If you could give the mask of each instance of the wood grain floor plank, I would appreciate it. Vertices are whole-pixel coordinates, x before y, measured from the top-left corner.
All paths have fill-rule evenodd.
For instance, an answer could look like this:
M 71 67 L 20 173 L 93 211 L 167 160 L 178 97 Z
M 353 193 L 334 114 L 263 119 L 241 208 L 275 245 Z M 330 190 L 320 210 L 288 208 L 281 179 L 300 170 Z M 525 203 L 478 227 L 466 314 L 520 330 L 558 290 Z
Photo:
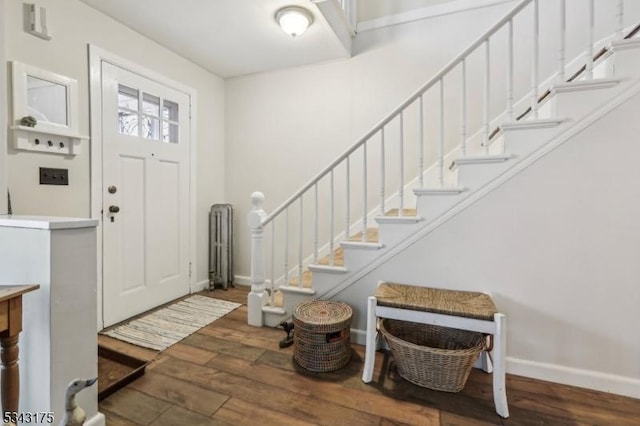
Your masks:
M 154 426 L 176 426 L 180 425 L 197 426 L 231 426 L 230 424 L 224 421 L 193 412 L 178 406 L 172 406 L 172 407 L 155 420 L 151 425 Z
M 119 353 L 125 354 L 140 360 L 149 361 L 157 357 L 158 351 L 153 350 L 134 345 L 103 335 L 98 334 L 98 344 Z
M 190 345 L 180 342 L 166 349 L 163 353 L 163 355 L 181 359 L 187 361 L 197 364 L 204 365 L 216 356 L 215 352 L 205 350 L 196 346 Z
M 256 406 L 236 398 L 231 398 L 215 413 L 213 417 L 234 425 L 247 425 L 259 423 L 262 426 L 280 426 L 284 425 L 291 426 L 311 426 L 315 424 L 304 420 L 289 416 L 286 414 L 260 406 Z
M 170 359 L 159 366 L 155 371 L 182 380 L 238 398 L 246 402 L 284 413 L 300 419 L 323 425 L 347 424 L 367 426 L 380 422 L 378 417 L 312 397 L 274 386 L 261 383 L 244 377 L 189 363 L 176 359 Z
M 100 411 L 105 417 L 105 424 L 109 426 L 140 426 L 141 424 L 126 419 L 108 410 L 103 406 L 101 406 Z
M 149 362 L 149 363 L 146 367 L 145 371 L 152 371 L 156 366 L 165 361 L 168 357 L 162 353 L 160 353 L 156 358 Z
M 198 331 L 199 333 L 218 338 L 237 342 L 245 345 L 264 349 L 275 350 L 279 350 L 279 341 L 286 337 L 286 333 L 282 330 L 278 333 L 273 335 L 273 337 L 265 336 L 256 336 L 250 333 L 242 332 L 218 325 L 215 327 L 206 327 Z
M 154 421 L 163 413 L 171 407 L 171 403 L 146 395 L 128 387 L 118 391 L 101 402 L 100 406 L 109 411 L 127 420 L 143 425 L 149 425 Z
M 157 374 L 153 372 L 149 372 L 131 384 L 131 388 L 148 395 L 201 414 L 205 416 L 210 416 L 214 413 L 226 402 L 229 397 L 214 391 L 196 386 L 190 383 L 173 379 L 161 374 Z
M 494 423 L 482 421 L 451 413 L 445 412 L 441 412 L 441 426 L 492 426 L 500 423 Z
M 147 367 L 148 381 L 131 385 L 100 403 L 100 411 L 105 413 L 108 426 L 138 426 L 153 423 L 159 425 L 217 424 L 245 425 L 268 424 L 384 425 L 425 424 L 423 418 L 410 417 L 418 410 L 433 410 L 438 413 L 440 425 L 459 426 L 518 425 L 525 426 L 640 425 L 640 400 L 511 375 L 507 375 L 507 391 L 511 416 L 504 420 L 495 413 L 492 390 L 492 376 L 473 369 L 465 388 L 460 393 L 452 394 L 434 391 L 411 384 L 398 375 L 393 358 L 386 352 L 377 352 L 373 382 L 367 385 L 361 381 L 364 353 L 363 346 L 353 345 L 351 362 L 344 368 L 330 373 L 312 373 L 302 370 L 292 361 L 293 347 L 279 349 L 276 343 L 286 335 L 281 328 L 259 328 L 246 325 L 247 309 L 244 305 L 207 326 L 192 337 L 159 354 L 151 350 L 144 355 L 155 359 Z M 205 416 L 211 409 L 194 400 L 195 395 L 209 392 L 229 398 L 210 416 Z M 236 287 L 227 291 L 217 290 L 212 293 L 213 297 L 246 303 L 248 288 Z M 149 350 L 120 342 L 115 344 L 127 353 L 139 355 Z M 176 395 L 162 394 L 166 388 L 177 388 Z
M 213 327 L 204 327 L 198 331 L 198 333 L 226 340 L 237 342 L 241 342 L 248 337 L 248 333 L 244 332 L 234 329 L 221 326 L 217 325 L 219 326 Z
M 200 333 L 196 333 L 182 340 L 183 343 L 218 353 L 232 355 L 244 359 L 252 361 L 260 357 L 264 353 L 264 349 L 249 346 L 236 342 L 226 340 L 206 335 Z
M 323 373 L 311 373 L 299 367 L 294 371 L 277 368 L 258 362 L 252 363 L 236 358 L 221 355 L 208 364 L 216 369 L 244 377 L 259 382 L 295 392 L 301 395 L 307 395 L 352 409 L 375 415 L 379 417 L 385 417 L 409 424 L 440 425 L 439 414 L 437 409 L 426 407 L 422 404 L 413 404 L 400 401 L 391 401 L 386 397 L 377 393 L 344 388 L 340 383 L 344 375 L 337 380 Z

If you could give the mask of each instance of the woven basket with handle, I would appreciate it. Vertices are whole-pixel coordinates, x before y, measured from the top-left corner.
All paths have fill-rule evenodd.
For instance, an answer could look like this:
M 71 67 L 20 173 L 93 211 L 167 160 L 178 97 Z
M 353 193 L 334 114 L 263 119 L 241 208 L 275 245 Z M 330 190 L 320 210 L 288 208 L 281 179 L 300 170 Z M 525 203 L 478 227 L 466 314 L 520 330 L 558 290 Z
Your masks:
M 440 391 L 453 392 L 458 392 L 463 389 L 471 369 L 479 354 L 486 347 L 486 337 L 481 333 L 431 325 L 388 319 L 383 319 L 380 325 L 380 330 L 390 347 L 400 375 L 407 380 L 417 385 Z

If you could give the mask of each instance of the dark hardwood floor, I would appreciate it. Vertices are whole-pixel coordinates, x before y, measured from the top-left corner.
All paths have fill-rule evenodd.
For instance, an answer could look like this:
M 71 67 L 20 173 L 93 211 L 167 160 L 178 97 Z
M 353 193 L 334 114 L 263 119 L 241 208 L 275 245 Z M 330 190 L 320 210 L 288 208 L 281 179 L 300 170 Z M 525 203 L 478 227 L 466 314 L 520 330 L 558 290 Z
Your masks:
M 292 360 L 292 348 L 279 349 L 278 342 L 285 335 L 281 329 L 257 328 L 246 325 L 247 306 L 243 306 L 159 354 L 101 336 L 101 344 L 116 347 L 122 352 L 152 360 L 145 375 L 102 401 L 98 409 L 106 415 L 108 425 L 339 425 L 456 425 L 460 426 L 511 425 L 640 425 L 640 400 L 509 375 L 506 380 L 511 418 L 502 420 L 494 411 L 491 386 L 491 376 L 474 369 L 464 390 L 456 395 L 433 391 L 411 384 L 399 377 L 389 356 L 379 352 L 373 382 L 367 385 L 361 381 L 364 347 L 354 344 L 352 360 L 344 369 L 329 373 L 311 373 L 300 369 Z M 240 287 L 228 291 L 216 290 L 212 297 L 246 303 L 247 289 Z

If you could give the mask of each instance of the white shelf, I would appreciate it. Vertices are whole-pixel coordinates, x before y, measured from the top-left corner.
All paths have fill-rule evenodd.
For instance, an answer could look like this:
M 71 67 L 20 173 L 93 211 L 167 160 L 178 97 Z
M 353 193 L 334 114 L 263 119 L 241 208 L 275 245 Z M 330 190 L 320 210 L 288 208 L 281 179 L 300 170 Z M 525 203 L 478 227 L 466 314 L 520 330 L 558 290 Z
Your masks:
M 81 151 L 81 142 L 89 139 L 88 136 L 66 132 L 62 130 L 59 132 L 53 132 L 46 130 L 42 130 L 35 127 L 30 127 L 17 125 L 12 127 L 14 144 L 15 149 L 34 151 L 66 155 L 78 155 Z

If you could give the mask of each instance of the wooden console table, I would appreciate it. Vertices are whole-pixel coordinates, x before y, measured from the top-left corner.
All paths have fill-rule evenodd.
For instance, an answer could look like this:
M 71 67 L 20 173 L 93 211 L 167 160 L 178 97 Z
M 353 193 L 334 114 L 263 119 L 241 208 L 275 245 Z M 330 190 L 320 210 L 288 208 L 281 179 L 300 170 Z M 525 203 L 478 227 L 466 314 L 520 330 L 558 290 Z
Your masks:
M 5 412 L 18 412 L 19 402 L 19 393 L 18 336 L 22 328 L 22 295 L 35 290 L 39 288 L 39 285 L 9 285 L 5 286 L 0 286 L 0 358 L 1 362 L 0 373 L 0 383 L 1 399 L 3 418 Z

